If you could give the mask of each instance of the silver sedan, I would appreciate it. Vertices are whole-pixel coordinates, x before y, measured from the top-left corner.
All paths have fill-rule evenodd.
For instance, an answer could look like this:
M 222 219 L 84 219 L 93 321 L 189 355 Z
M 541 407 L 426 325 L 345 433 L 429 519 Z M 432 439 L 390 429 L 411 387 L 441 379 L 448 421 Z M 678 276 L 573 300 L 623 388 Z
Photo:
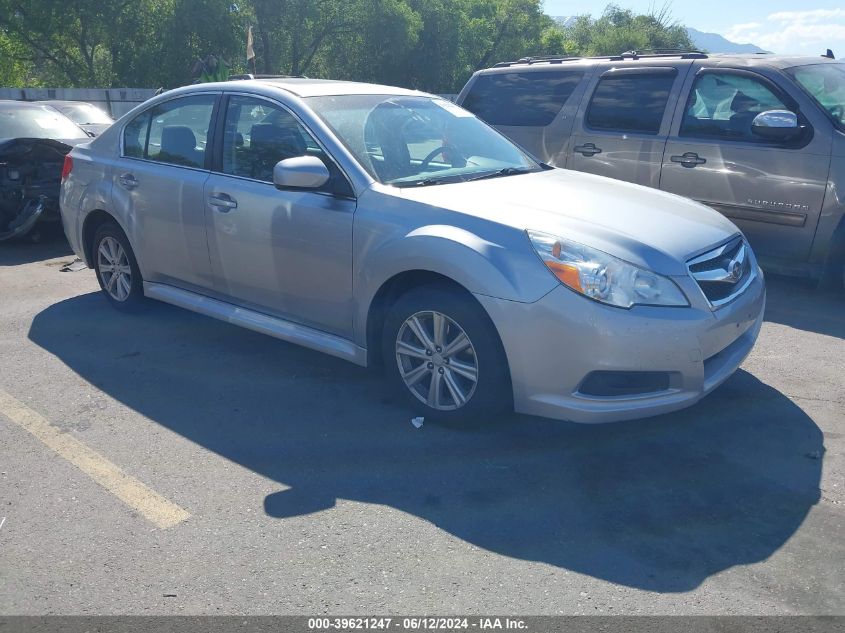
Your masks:
M 64 166 L 61 203 L 64 228 L 76 253 L 94 269 L 108 301 L 119 310 L 140 310 L 149 298 L 164 301 L 367 366 L 382 366 L 395 389 L 424 416 L 443 419 L 485 416 L 512 407 L 521 412 L 585 423 L 629 419 L 676 410 L 696 402 L 730 376 L 752 348 L 760 328 L 765 301 L 764 277 L 738 228 L 715 211 L 687 199 L 604 178 L 557 169 L 542 164 L 468 112 L 436 96 L 391 87 L 332 81 L 285 79 L 198 85 L 170 91 L 137 107 L 92 142 L 73 149 Z

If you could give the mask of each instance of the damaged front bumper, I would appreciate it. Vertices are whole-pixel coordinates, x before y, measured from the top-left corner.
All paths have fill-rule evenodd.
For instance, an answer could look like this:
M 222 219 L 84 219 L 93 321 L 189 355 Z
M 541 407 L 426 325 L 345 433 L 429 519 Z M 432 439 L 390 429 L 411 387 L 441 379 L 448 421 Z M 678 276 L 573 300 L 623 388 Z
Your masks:
M 16 138 L 0 142 L 0 242 L 29 234 L 42 222 L 48 221 L 55 222 L 59 221 L 58 204 L 62 167 L 65 155 L 73 148 L 65 143 L 49 139 Z
M 0 242 L 16 237 L 25 235 L 30 232 L 41 217 L 46 207 L 47 200 L 43 196 L 37 200 L 27 200 L 17 214 L 0 233 Z

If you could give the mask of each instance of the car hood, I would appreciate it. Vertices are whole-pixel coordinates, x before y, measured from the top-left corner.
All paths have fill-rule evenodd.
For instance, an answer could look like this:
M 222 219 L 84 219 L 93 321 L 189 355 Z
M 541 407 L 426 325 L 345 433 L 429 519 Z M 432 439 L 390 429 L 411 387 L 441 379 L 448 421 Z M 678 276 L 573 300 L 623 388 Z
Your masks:
M 724 242 L 740 232 L 736 226 L 713 209 L 679 196 L 616 180 L 562 169 L 469 182 L 400 189 L 397 195 L 422 203 L 477 217 L 522 230 L 528 229 L 545 232 L 586 244 L 640 266 L 668 275 L 687 275 L 686 260 Z

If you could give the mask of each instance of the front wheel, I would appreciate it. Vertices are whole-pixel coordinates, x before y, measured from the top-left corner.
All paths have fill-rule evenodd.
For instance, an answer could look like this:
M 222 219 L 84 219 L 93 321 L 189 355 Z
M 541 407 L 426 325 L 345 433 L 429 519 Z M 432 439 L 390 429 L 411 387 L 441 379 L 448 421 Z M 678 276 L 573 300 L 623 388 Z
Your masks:
M 120 310 L 130 312 L 139 310 L 144 304 L 142 278 L 133 252 L 125 235 L 118 225 L 108 222 L 99 227 L 95 235 L 92 253 L 93 264 L 99 284 L 110 304 Z
M 485 313 L 472 297 L 446 286 L 434 285 L 414 289 L 399 298 L 388 313 L 383 336 L 383 353 L 388 375 L 395 388 L 421 415 L 440 420 L 476 419 L 501 412 L 511 401 L 511 389 L 507 361 L 495 328 Z

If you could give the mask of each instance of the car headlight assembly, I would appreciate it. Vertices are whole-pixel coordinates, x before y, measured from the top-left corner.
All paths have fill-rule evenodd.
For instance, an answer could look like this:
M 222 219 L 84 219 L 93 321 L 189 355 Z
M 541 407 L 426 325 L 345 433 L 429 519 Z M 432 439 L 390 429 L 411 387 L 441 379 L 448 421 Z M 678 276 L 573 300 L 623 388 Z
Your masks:
M 591 299 L 613 306 L 627 309 L 635 305 L 664 306 L 689 306 L 688 300 L 678 286 L 669 278 L 636 266 L 603 252 L 576 242 L 544 233 L 530 230 L 527 232 L 534 249 L 550 271 L 565 286 Z

